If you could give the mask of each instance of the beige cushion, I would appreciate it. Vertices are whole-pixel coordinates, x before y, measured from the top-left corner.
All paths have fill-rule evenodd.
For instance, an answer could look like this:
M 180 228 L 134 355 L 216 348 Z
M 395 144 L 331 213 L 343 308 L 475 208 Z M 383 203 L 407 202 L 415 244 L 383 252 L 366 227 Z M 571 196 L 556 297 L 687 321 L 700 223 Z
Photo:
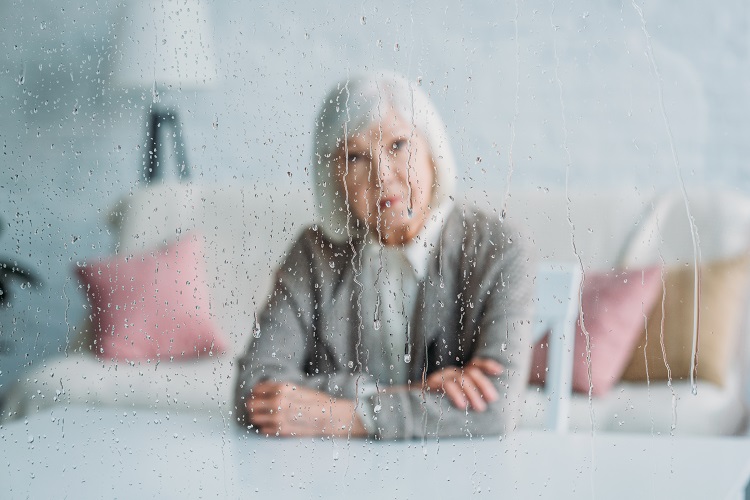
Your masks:
M 649 380 L 689 379 L 693 329 L 694 275 L 693 266 L 687 265 L 679 268 L 670 268 L 664 273 L 666 293 L 663 302 L 664 312 L 662 316 L 662 301 L 658 300 L 648 318 L 646 326 L 631 360 L 622 377 L 626 381 L 645 381 L 648 373 Z M 702 266 L 699 299 L 700 307 L 697 375 L 701 378 L 723 386 L 729 369 L 744 313 L 745 296 L 748 279 L 748 266 L 750 262 L 750 253 L 746 252 L 734 258 L 711 262 Z M 664 354 L 662 350 L 662 337 L 664 346 Z

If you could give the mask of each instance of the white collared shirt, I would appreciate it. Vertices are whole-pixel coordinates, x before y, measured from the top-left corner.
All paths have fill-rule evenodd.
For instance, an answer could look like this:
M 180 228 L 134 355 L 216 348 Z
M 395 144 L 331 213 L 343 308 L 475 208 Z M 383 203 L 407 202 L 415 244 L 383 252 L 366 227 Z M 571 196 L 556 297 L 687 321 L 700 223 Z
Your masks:
M 391 246 L 382 245 L 375 237 L 371 237 L 363 250 L 361 275 L 362 291 L 361 304 L 363 341 L 369 353 L 363 364 L 371 377 L 365 384 L 363 396 L 375 393 L 378 386 L 401 385 L 407 382 L 410 351 L 409 324 L 415 308 L 419 284 L 426 276 L 431 251 L 438 246 L 443 225 L 453 206 L 453 202 L 447 201 L 431 212 L 421 232 L 411 241 L 405 245 Z

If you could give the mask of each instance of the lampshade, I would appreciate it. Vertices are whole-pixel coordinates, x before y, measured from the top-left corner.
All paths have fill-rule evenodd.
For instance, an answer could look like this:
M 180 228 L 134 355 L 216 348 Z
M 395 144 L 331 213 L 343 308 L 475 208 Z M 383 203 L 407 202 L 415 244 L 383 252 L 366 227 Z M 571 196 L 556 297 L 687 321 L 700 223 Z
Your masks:
M 209 86 L 217 80 L 212 43 L 212 25 L 209 12 L 204 1 L 198 0 L 130 0 L 122 4 L 120 22 L 113 64 L 113 84 L 124 87 L 197 88 Z

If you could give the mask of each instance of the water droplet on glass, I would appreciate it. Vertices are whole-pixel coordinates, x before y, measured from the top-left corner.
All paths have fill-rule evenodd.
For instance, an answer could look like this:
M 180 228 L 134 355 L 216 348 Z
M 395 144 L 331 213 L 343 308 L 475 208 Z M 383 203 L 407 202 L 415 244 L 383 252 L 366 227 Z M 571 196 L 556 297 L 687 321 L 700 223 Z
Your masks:
M 475 163 L 477 163 L 477 164 L 482 162 L 482 158 L 478 156 L 477 155 Z
M 376 404 L 373 409 L 374 413 L 379 413 L 381 411 L 382 407 L 380 404 Z
M 366 17 L 364 16 L 363 15 L 360 19 L 360 23 L 363 25 L 366 25 Z
M 404 357 L 404 362 L 408 364 L 409 363 L 411 362 L 411 355 L 409 354 L 405 354 Z
M 399 43 L 395 43 L 394 46 L 394 51 L 398 51 L 400 50 L 400 46 Z
M 354 367 L 354 365 L 353 361 L 349 361 L 347 364 L 347 365 L 350 369 Z
M 407 210 L 407 215 L 409 218 L 413 217 L 413 211 L 412 207 L 408 207 Z
M 381 326 L 381 322 L 377 317 L 374 319 L 373 326 L 374 330 L 379 330 Z
M 27 439 L 28 443 L 33 443 L 34 439 L 34 436 L 33 435 L 29 435 Z
M 391 204 L 391 202 L 392 201 L 388 200 L 385 202 L 385 206 L 388 208 L 390 208 Z
M 334 269 L 335 268 L 335 264 L 332 260 L 329 264 L 330 268 Z
M 254 313 L 254 318 L 253 337 L 258 339 L 261 335 L 261 331 L 259 323 L 257 319 L 257 315 L 258 314 Z

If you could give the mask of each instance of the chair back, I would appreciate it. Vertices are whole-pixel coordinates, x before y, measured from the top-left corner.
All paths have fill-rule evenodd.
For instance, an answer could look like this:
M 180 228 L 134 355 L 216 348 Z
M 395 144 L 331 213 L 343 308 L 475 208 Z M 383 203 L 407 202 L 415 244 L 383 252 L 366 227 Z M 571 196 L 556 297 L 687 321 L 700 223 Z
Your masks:
M 535 311 L 533 334 L 534 345 L 548 335 L 547 370 L 544 389 L 551 406 L 546 413 L 547 417 L 545 427 L 556 432 L 565 432 L 567 425 L 572 389 L 572 382 L 574 347 L 577 320 L 579 315 L 581 272 L 578 264 L 543 263 L 538 267 L 535 286 Z

